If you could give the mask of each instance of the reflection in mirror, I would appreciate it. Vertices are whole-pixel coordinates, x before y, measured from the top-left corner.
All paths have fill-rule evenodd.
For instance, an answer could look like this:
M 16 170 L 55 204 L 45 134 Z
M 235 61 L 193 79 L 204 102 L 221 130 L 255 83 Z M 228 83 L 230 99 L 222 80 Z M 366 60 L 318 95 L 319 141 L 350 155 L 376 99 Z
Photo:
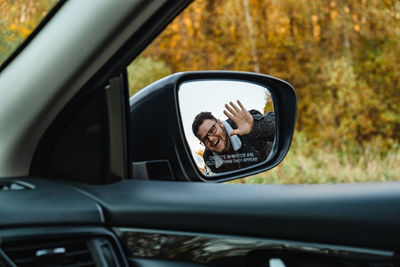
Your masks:
M 206 176 L 211 176 L 241 169 L 266 161 L 271 158 L 276 135 L 274 106 L 271 94 L 267 88 L 251 82 L 232 80 L 210 79 L 208 80 L 200 80 L 188 81 L 181 84 L 179 90 L 179 101 L 181 116 L 186 138 L 195 162 L 200 172 Z

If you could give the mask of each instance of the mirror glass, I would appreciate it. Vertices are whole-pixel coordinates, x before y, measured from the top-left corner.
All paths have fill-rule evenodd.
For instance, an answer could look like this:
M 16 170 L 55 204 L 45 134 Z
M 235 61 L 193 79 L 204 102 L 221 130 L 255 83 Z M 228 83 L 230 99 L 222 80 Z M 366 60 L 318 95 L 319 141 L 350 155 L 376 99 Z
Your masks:
M 268 88 L 251 82 L 234 80 L 209 79 L 188 81 L 181 84 L 178 93 L 181 116 L 186 139 L 197 167 L 207 177 L 222 174 L 251 166 L 266 161 L 273 156 L 276 132 L 275 123 L 275 116 L 273 99 Z

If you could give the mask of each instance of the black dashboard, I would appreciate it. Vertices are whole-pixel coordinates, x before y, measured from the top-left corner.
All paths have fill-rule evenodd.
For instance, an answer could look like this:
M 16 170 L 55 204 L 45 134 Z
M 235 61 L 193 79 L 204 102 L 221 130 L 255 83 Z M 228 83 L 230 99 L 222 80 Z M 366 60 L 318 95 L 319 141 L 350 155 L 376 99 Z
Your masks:
M 107 185 L 91 185 L 65 181 L 53 181 L 33 177 L 2 179 L 0 186 L 0 266 L 199 266 L 400 266 L 396 242 L 398 234 L 397 198 L 398 184 L 351 186 L 347 185 L 329 186 L 283 187 L 276 193 L 275 187 L 205 184 L 129 180 Z M 352 221 L 343 220 L 353 212 L 370 216 L 359 216 Z M 235 211 L 232 207 L 240 207 L 242 201 L 247 212 Z M 350 206 L 346 195 L 358 195 Z M 317 187 L 325 203 L 318 201 Z M 377 188 L 384 195 L 370 193 Z M 283 265 L 272 265 L 275 260 L 282 261 Z M 328 206 L 332 208 L 324 212 L 322 208 Z M 234 193 L 244 193 L 241 197 Z M 365 239 L 359 238 L 363 234 Z
M 31 177 L 27 179 L 2 179 L 1 184 L 0 199 L 1 203 L 0 234 L 1 247 L 0 254 L 0 263 L 4 266 L 126 266 L 127 264 L 118 240 L 114 233 L 108 230 L 105 226 L 104 216 L 101 208 L 94 200 L 70 187 L 56 182 Z

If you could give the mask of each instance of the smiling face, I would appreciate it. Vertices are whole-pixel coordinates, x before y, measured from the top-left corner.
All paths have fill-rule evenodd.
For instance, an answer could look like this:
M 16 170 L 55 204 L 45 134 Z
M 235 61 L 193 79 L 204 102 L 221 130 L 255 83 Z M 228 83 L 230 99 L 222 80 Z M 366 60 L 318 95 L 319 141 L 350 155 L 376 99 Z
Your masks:
M 202 142 L 203 142 L 207 149 L 219 153 L 225 152 L 229 149 L 230 145 L 229 138 L 223 125 L 219 120 L 216 122 L 210 119 L 206 119 L 199 127 L 198 132 L 197 130 L 197 135 Z

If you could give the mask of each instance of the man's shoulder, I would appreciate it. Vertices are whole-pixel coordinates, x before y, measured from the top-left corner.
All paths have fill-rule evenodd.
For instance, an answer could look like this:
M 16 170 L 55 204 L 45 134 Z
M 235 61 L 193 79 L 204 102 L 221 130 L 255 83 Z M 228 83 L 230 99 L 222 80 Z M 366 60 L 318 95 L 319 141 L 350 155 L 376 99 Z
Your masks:
M 257 110 L 253 109 L 252 109 L 248 111 L 250 112 L 249 113 L 252 115 L 253 119 L 257 120 L 261 120 L 263 117 L 262 113 Z
M 253 109 L 252 109 L 248 111 L 250 112 L 249 113 L 252 115 L 261 115 L 262 117 L 262 113 L 260 111 Z

